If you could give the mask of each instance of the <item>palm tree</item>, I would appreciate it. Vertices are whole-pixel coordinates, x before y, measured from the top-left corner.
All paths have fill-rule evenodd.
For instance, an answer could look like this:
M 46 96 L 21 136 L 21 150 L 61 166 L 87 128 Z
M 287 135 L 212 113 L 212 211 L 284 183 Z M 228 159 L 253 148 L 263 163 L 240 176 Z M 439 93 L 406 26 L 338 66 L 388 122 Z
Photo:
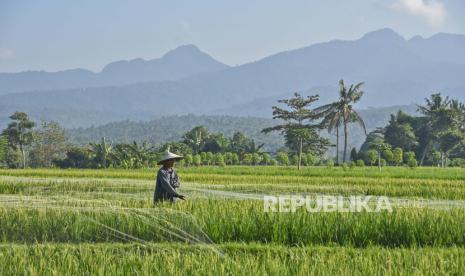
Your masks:
M 333 133 L 335 130 L 336 134 L 336 164 L 339 164 L 339 129 L 342 123 L 342 118 L 341 114 L 338 109 L 338 102 L 335 102 L 315 109 L 315 112 L 322 112 L 324 115 L 321 125 L 323 128 L 327 128 L 328 132 L 329 133 Z
M 420 159 L 420 165 L 423 165 L 427 153 L 433 146 L 435 142 L 437 142 L 440 135 L 441 134 L 449 129 L 453 123 L 453 119 L 450 115 L 450 110 L 449 106 L 451 102 L 448 97 L 443 98 L 440 93 L 432 94 L 429 99 L 425 99 L 426 103 L 424 106 L 418 105 L 418 111 L 423 114 L 426 121 L 426 125 L 425 126 L 426 130 L 425 139 L 426 142 L 423 149 Z
M 347 158 L 348 134 L 348 125 L 351 123 L 358 123 L 363 129 L 366 136 L 366 127 L 364 122 L 360 115 L 353 109 L 353 105 L 359 101 L 364 94 L 361 88 L 364 84 L 363 82 L 353 84 L 347 87 L 342 79 L 339 83 L 339 89 L 340 97 L 338 101 L 315 109 L 315 112 L 320 114 L 323 116 L 322 125 L 327 128 L 329 132 L 336 130 L 337 142 L 337 163 L 339 163 L 339 127 L 343 124 L 344 132 L 344 149 L 343 162 L 345 162 Z

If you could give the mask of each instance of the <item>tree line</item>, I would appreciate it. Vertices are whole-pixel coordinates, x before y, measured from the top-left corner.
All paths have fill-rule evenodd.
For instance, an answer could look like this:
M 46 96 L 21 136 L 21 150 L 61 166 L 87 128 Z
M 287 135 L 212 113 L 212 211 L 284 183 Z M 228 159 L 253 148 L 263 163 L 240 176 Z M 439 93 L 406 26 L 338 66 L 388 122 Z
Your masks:
M 275 155 L 263 151 L 264 144 L 257 144 L 254 139 L 248 137 L 240 132 L 234 133 L 232 137 L 226 137 L 221 133 L 211 133 L 203 126 L 198 126 L 185 133 L 180 141 L 169 142 L 157 147 L 145 142 L 122 143 L 114 144 L 104 137 L 97 143 L 90 143 L 86 146 L 79 146 L 68 142 L 63 129 L 55 122 L 42 122 L 38 127 L 25 112 L 16 112 L 10 116 L 11 122 L 0 136 L 0 166 L 12 168 L 41 167 L 82 168 L 140 168 L 155 167 L 157 162 L 166 149 L 171 151 L 186 156 L 179 164 L 183 166 L 192 166 L 215 165 L 221 166 L 230 165 L 297 165 L 297 157 L 288 155 L 283 149 Z M 319 161 L 318 157 L 308 153 L 303 158 L 303 165 L 316 165 Z
M 453 99 L 447 97 L 443 97 L 440 93 L 436 93 L 427 98 L 424 105 L 418 105 L 418 110 L 421 116 L 411 116 L 400 111 L 396 114 L 392 114 L 389 122 L 385 127 L 379 128 L 369 133 L 365 142 L 356 156 L 371 164 L 376 164 L 380 166 L 388 164 L 395 165 L 401 165 L 405 163 L 412 167 L 419 165 L 425 165 L 442 167 L 453 166 L 465 166 L 465 104 Z

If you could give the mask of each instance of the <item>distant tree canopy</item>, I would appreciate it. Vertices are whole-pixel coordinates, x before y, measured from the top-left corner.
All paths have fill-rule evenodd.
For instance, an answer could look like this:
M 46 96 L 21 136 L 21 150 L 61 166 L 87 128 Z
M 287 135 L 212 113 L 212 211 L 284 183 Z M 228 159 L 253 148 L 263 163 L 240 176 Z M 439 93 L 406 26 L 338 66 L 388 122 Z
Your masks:
M 366 154 L 370 144 L 378 143 L 385 143 L 406 153 L 412 152 L 416 158 L 409 157 L 405 162 L 414 159 L 421 164 L 434 165 L 443 167 L 448 165 L 450 159 L 464 159 L 465 145 L 465 104 L 441 96 L 441 94 L 434 94 L 429 98 L 425 100 L 425 105 L 418 106 L 418 110 L 423 115 L 418 117 L 410 116 L 400 111 L 396 115 L 392 115 L 388 125 L 369 134 L 360 151 Z

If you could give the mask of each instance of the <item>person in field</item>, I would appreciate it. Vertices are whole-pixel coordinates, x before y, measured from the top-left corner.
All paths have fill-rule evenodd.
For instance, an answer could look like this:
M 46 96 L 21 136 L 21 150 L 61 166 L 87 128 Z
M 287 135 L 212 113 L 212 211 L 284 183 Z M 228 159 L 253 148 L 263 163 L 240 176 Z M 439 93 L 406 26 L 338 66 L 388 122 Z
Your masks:
M 176 189 L 179 188 L 180 184 L 179 178 L 174 168 L 174 162 L 183 159 L 183 157 L 170 152 L 168 148 L 165 153 L 163 157 L 157 164 L 163 166 L 159 169 L 156 180 L 156 185 L 154 195 L 154 204 L 161 201 L 167 201 L 174 202 L 178 198 L 184 201 L 186 197 L 176 192 Z

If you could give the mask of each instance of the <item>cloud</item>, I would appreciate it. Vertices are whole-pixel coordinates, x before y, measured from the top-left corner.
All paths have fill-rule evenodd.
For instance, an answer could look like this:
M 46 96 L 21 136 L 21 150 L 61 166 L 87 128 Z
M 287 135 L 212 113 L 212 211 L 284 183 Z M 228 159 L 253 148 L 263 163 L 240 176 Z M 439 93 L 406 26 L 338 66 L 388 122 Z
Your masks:
M 447 14 L 444 4 L 435 0 L 428 1 L 424 0 L 399 0 L 391 6 L 392 8 L 398 11 L 407 13 L 412 15 L 421 17 L 427 21 L 430 25 L 435 26 L 439 26 L 445 21 Z
M 9 59 L 11 59 L 15 57 L 15 53 L 11 50 L 6 48 L 0 48 L 0 60 Z

